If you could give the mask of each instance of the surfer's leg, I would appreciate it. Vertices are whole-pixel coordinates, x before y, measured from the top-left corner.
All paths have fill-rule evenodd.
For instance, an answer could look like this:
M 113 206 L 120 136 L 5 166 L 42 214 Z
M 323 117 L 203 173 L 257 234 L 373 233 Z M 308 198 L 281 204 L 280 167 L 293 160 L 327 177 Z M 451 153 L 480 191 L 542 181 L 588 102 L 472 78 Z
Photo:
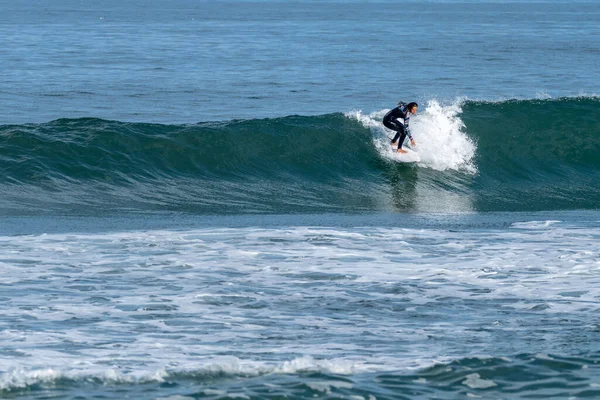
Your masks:
M 394 139 L 391 140 L 392 145 L 393 144 L 396 142 L 398 134 L 398 128 L 393 122 L 388 120 L 384 120 L 383 123 L 383 125 L 387 128 L 396 132 L 396 136 L 395 134 Z
M 404 126 L 401 125 L 399 130 L 394 138 L 394 139 L 398 139 L 398 149 L 400 150 L 406 138 L 407 134 L 406 130 L 405 130 Z M 397 141 L 395 140 L 392 142 L 394 143 Z
M 391 141 L 391 144 L 394 145 L 404 130 L 404 126 L 394 122 L 396 121 L 384 121 L 384 126 L 396 132 L 394 137 Z

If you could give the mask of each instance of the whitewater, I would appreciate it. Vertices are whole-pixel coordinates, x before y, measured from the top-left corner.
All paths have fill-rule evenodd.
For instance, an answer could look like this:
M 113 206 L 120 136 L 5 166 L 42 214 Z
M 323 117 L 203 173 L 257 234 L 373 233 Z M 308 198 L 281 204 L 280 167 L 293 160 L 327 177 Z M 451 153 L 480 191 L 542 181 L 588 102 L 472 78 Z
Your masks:
M 145 385 L 160 393 L 175 393 L 193 384 L 203 391 L 221 390 L 224 397 L 235 384 L 228 377 L 254 379 L 254 385 L 275 395 L 295 394 L 293 387 L 307 377 L 306 390 L 318 394 L 317 384 L 331 386 L 330 390 L 358 394 L 367 389 L 378 398 L 389 390 L 382 378 L 413 382 L 416 391 L 425 390 L 430 381 L 450 379 L 457 394 L 495 387 L 518 388 L 519 383 L 501 369 L 553 375 L 565 363 L 570 365 L 560 379 L 566 385 L 594 380 L 598 373 L 594 338 L 598 321 L 587 316 L 597 307 L 600 223 L 584 222 L 586 216 L 565 214 L 562 220 L 515 222 L 504 228 L 501 217 L 473 217 L 452 222 L 452 228 L 431 220 L 429 229 L 369 226 L 348 228 L 317 226 L 134 230 L 109 233 L 58 233 L 0 237 L 4 318 L 13 327 L 3 329 L 3 364 L 12 366 L 1 374 L 0 385 L 5 394 L 19 389 L 43 393 L 67 393 L 70 387 L 96 387 L 103 393 Z M 554 354 L 570 349 L 576 337 L 580 356 L 564 362 Z M 545 328 L 549 322 L 561 328 L 551 332 Z M 352 219 L 342 217 L 339 222 L 352 223 Z M 532 392 L 523 387 L 522 396 Z M 526 347 L 526 353 L 513 350 Z
M 476 168 L 473 164 L 476 148 L 475 142 L 466 135 L 464 124 L 460 118 L 462 100 L 457 100 L 451 105 L 444 107 L 436 100 L 430 100 L 424 108 L 424 112 L 415 118 L 411 128 L 419 138 L 420 144 L 412 150 L 418 151 L 421 158 L 420 166 L 427 167 L 440 171 L 449 170 L 463 171 L 472 174 L 476 174 Z M 390 131 L 382 125 L 382 118 L 390 109 L 386 109 L 365 115 L 360 111 L 344 113 L 348 117 L 353 118 L 359 121 L 373 132 L 373 143 L 380 155 L 388 160 L 398 162 L 398 157 L 394 153 L 390 145 Z
M 64 0 L 45 3 L 4 0 L 0 3 L 0 342 L 0 398 L 73 400 L 86 398 L 159 400 L 308 399 L 388 400 L 409 399 L 579 399 L 600 397 L 600 152 L 600 109 L 598 64 L 600 4 L 592 1 L 444 0 L 403 2 L 280 0 L 243 1 L 143 0 L 92 2 Z M 380 119 L 400 101 L 419 103 L 419 111 L 410 121 L 421 162 L 399 163 Z

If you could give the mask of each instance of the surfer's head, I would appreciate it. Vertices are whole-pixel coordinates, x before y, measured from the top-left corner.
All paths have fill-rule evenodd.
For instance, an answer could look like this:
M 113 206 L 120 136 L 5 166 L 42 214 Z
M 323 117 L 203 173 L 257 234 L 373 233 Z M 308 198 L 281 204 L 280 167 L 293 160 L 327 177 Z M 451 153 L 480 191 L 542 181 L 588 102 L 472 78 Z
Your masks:
M 416 102 L 412 102 L 408 104 L 407 103 L 406 110 L 415 115 L 418 109 L 418 105 Z

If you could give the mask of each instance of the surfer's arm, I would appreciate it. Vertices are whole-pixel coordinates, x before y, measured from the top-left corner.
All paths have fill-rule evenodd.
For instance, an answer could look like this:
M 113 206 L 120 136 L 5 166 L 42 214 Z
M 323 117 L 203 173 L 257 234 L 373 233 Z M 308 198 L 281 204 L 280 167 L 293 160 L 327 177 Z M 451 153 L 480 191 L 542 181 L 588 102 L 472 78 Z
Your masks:
M 412 142 L 414 142 L 409 126 L 410 117 L 407 110 L 404 120 L 404 127 L 408 137 L 411 141 Z
M 411 145 L 416 146 L 416 144 L 414 140 L 411 132 L 408 126 L 408 121 L 405 125 L 405 129 L 408 137 L 411 143 Z

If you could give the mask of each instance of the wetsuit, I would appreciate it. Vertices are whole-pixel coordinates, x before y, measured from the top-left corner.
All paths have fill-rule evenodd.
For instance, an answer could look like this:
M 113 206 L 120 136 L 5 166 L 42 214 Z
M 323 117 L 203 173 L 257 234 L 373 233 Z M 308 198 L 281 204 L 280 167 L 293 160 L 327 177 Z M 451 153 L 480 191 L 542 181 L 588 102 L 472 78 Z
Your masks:
M 399 106 L 395 108 L 390 111 L 384 116 L 383 121 L 384 126 L 397 132 L 391 142 L 393 145 L 398 139 L 398 148 L 401 148 L 407 135 L 412 142 L 413 138 L 409 129 L 409 121 L 411 113 L 406 109 L 406 103 L 401 102 Z M 403 123 L 397 120 L 399 118 L 403 119 Z

